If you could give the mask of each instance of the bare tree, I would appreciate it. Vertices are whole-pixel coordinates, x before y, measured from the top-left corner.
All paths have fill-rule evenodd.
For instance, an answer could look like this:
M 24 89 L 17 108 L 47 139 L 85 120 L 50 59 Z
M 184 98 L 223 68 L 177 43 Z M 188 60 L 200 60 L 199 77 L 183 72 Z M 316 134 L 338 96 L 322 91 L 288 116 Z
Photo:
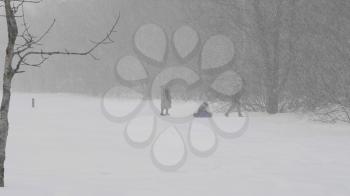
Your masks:
M 246 33 L 248 38 L 253 40 L 257 45 L 262 58 L 261 61 L 264 72 L 264 76 L 263 83 L 265 88 L 266 106 L 266 112 L 273 114 L 278 113 L 280 91 L 282 90 L 288 74 L 288 72 L 282 76 L 281 71 L 281 37 L 283 25 L 283 18 L 284 14 L 283 3 L 288 0 L 277 0 L 273 1 L 263 0 L 244 0 L 245 4 L 240 4 L 238 0 L 234 1 L 230 0 L 216 0 L 214 1 L 232 9 L 232 20 L 239 29 Z
M 302 1 L 298 0 L 194 0 L 190 3 L 196 3 L 189 14 L 195 15 L 191 19 L 215 29 L 215 24 L 222 24 L 235 26 L 229 30 L 237 31 L 237 29 L 245 34 L 246 41 L 243 60 L 245 77 L 249 83 L 255 85 L 249 85 L 249 99 L 244 105 L 254 110 L 265 111 L 272 113 L 302 110 L 313 111 L 330 107 L 333 111 L 336 106 L 340 111 L 343 121 L 349 121 L 348 115 L 350 99 L 350 82 L 349 78 L 350 72 L 350 36 L 349 32 L 350 24 L 350 2 L 346 0 L 323 1 L 315 0 Z M 196 15 L 192 12 L 197 10 Z M 243 56 L 243 52 L 238 54 Z
M 115 42 L 111 39 L 112 34 L 116 32 L 116 28 L 119 20 L 119 15 L 115 20 L 110 30 L 108 31 L 106 36 L 99 41 L 96 42 L 92 41 L 92 45 L 90 48 L 77 52 L 65 49 L 61 50 L 48 51 L 40 49 L 42 40 L 50 31 L 55 24 L 55 20 L 43 34 L 39 36 L 35 36 L 30 32 L 29 27 L 25 19 L 24 6 L 25 4 L 34 3 L 39 3 L 43 0 L 0 0 L 0 7 L 4 7 L 5 15 L 0 15 L 6 19 L 7 26 L 8 42 L 5 55 L 3 79 L 3 92 L 0 111 L 0 187 L 4 187 L 4 165 L 6 154 L 6 144 L 9 127 L 8 114 L 10 106 L 11 92 L 11 86 L 14 75 L 25 72 L 20 69 L 24 66 L 38 67 L 44 63 L 50 56 L 57 55 L 78 55 L 83 56 L 90 55 L 94 60 L 98 59 L 92 54 L 95 49 L 102 45 L 109 44 Z M 39 62 L 30 62 L 29 58 L 39 59 Z M 21 27 L 21 31 L 20 33 L 18 23 L 21 19 L 22 22 Z

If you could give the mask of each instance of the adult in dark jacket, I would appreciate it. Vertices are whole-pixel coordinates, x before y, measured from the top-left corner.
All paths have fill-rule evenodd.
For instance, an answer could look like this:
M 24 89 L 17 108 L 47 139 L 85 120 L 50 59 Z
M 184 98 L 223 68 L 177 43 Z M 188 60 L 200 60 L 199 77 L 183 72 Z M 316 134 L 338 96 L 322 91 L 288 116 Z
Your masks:
M 171 97 L 169 88 L 166 86 L 162 86 L 161 89 L 161 114 L 159 114 L 163 116 L 165 115 L 169 115 L 169 110 L 171 107 L 172 98 Z

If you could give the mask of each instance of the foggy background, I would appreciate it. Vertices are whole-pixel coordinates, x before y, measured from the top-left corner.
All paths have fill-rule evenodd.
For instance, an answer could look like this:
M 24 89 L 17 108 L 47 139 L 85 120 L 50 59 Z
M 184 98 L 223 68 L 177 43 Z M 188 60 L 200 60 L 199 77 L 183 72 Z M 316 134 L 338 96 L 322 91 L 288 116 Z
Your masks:
M 80 93 L 92 95 L 100 95 L 113 86 L 120 84 L 114 74 L 114 66 L 122 56 L 135 54 L 133 48 L 133 35 L 139 26 L 146 23 L 153 23 L 159 25 L 165 29 L 169 40 L 176 29 L 185 24 L 192 26 L 200 35 L 201 45 L 210 35 L 221 34 L 229 36 L 235 44 L 236 53 L 232 68 L 244 77 L 247 82 L 248 96 L 246 110 L 266 110 L 265 106 L 271 103 L 278 103 L 278 111 L 293 111 L 299 109 L 316 110 L 317 108 L 334 104 L 349 107 L 350 73 L 349 69 L 350 36 L 349 31 L 350 25 L 349 2 L 345 0 L 290 0 L 286 1 L 268 0 L 261 1 L 249 0 L 176 0 L 149 0 L 145 1 L 135 0 L 107 0 L 103 1 L 85 0 L 59 0 L 55 1 L 45 1 L 39 4 L 28 4 L 25 11 L 28 22 L 31 26 L 31 30 L 39 34 L 49 26 L 54 18 L 58 21 L 43 42 L 46 49 L 66 49 L 79 51 L 91 46 L 90 40 L 99 40 L 109 28 L 115 16 L 120 12 L 121 17 L 117 28 L 119 32 L 112 36 L 116 43 L 98 48 L 94 53 L 100 60 L 96 61 L 89 57 L 59 56 L 52 57 L 40 68 L 26 68 L 27 72 L 15 78 L 13 86 L 16 91 L 27 92 L 59 92 Z M 1 38 L 0 47 L 0 62 L 4 61 L 4 49 L 6 45 L 6 28 L 0 28 Z M 172 57 L 167 64 L 177 64 Z M 199 58 L 193 58 L 190 63 L 197 63 Z M 3 19 L 0 26 L 5 27 Z
M 187 1 L 155 0 L 144 1 L 134 0 L 114 0 L 98 1 L 90 0 L 86 1 L 72 0 L 46 1 L 39 4 L 28 4 L 26 11 L 27 20 L 30 25 L 33 32 L 39 34 L 49 26 L 54 18 L 57 20 L 55 26 L 43 42 L 46 49 L 68 49 L 76 51 L 82 50 L 92 45 L 90 40 L 97 40 L 103 37 L 113 22 L 116 15 L 120 12 L 121 17 L 117 28 L 118 32 L 112 36 L 117 43 L 110 45 L 101 47 L 93 54 L 101 60 L 96 61 L 89 57 L 76 57 L 58 56 L 52 58 L 40 68 L 28 68 L 29 71 L 16 78 L 13 86 L 16 91 L 35 92 L 72 92 L 96 95 L 100 94 L 118 83 L 113 72 L 114 68 L 120 57 L 130 54 L 134 54 L 133 47 L 133 35 L 139 26 L 146 23 L 154 23 L 160 25 L 166 30 L 169 40 L 174 30 L 185 24 L 189 24 L 200 33 L 203 40 L 210 35 L 219 32 L 232 32 L 227 34 L 234 37 L 233 27 L 219 15 L 206 23 L 200 24 L 199 18 L 206 12 L 218 12 L 212 9 L 213 2 L 209 1 Z M 6 44 L 6 40 L 1 39 L 1 60 L 3 61 L 4 51 Z M 1 37 L 6 38 L 6 29 L 1 27 Z M 223 24 L 216 24 L 216 20 Z M 4 23 L 0 25 L 5 27 Z

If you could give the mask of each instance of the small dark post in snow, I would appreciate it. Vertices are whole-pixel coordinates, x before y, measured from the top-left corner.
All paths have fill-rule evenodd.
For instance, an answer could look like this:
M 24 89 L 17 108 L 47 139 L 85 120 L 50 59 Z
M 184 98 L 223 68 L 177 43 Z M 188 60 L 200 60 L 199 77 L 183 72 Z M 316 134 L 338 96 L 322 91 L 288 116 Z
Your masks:
M 32 98 L 32 108 L 35 108 L 35 100 L 36 99 Z

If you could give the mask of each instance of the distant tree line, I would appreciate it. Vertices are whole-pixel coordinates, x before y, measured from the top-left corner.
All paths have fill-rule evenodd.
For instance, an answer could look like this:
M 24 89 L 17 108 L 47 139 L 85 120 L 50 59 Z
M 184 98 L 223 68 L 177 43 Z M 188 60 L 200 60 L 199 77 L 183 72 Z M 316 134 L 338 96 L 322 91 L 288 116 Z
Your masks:
M 165 28 L 169 36 L 180 24 L 188 24 L 198 31 L 203 42 L 210 35 L 221 33 L 230 36 L 235 44 L 236 55 L 232 68 L 244 77 L 247 82 L 248 93 L 245 102 L 245 109 L 251 111 L 265 111 L 272 114 L 281 112 L 304 111 L 311 111 L 321 115 L 324 120 L 349 120 L 350 91 L 350 1 L 346 0 L 202 0 L 159 1 L 155 0 L 145 2 L 124 0 L 127 11 L 124 16 L 121 25 L 120 37 L 129 37 L 139 26 L 147 21 L 151 21 Z M 119 40 L 120 44 L 115 48 L 101 54 L 107 53 L 114 59 L 105 58 L 101 61 L 81 63 L 76 63 L 75 59 L 63 60 L 59 59 L 60 66 L 53 66 L 59 61 L 54 59 L 44 68 L 22 76 L 18 80 L 19 85 L 15 85 L 15 89 L 27 91 L 74 92 L 101 95 L 109 88 L 119 83 L 111 71 L 118 60 L 113 54 L 124 55 L 132 52 L 132 37 L 127 39 Z M 195 90 L 190 91 L 186 96 L 201 100 L 205 85 Z M 68 9 L 71 4 L 60 4 L 56 6 L 47 6 L 57 12 Z M 185 96 L 184 90 L 179 87 L 174 96 L 178 97 Z M 75 20 L 74 14 L 79 14 L 78 10 L 67 14 L 68 20 Z M 100 9 L 97 1 L 90 1 L 91 9 Z M 88 29 L 95 18 L 90 18 L 88 23 L 84 23 L 83 27 Z M 169 12 L 178 14 L 171 17 L 161 15 Z M 62 32 L 58 27 L 59 34 L 53 36 L 61 36 L 68 33 Z M 101 10 L 94 12 L 98 15 L 102 14 Z M 152 9 L 163 9 L 156 11 L 152 12 Z M 143 19 L 145 15 L 151 19 Z M 195 60 L 188 64 L 196 64 Z M 177 19 L 169 21 L 173 17 Z
M 242 74 L 248 82 L 249 94 L 246 103 L 247 109 L 256 110 L 264 110 L 271 114 L 299 110 L 316 112 L 325 120 L 336 121 L 334 120 L 350 121 L 349 113 L 350 99 L 350 1 L 343 0 L 219 0 L 210 0 L 206 1 L 193 1 L 188 10 L 189 17 L 194 23 L 198 23 L 203 27 L 208 29 L 213 28 L 222 31 L 223 26 L 232 25 L 232 34 L 245 44 L 240 49 L 239 58 L 232 67 Z

